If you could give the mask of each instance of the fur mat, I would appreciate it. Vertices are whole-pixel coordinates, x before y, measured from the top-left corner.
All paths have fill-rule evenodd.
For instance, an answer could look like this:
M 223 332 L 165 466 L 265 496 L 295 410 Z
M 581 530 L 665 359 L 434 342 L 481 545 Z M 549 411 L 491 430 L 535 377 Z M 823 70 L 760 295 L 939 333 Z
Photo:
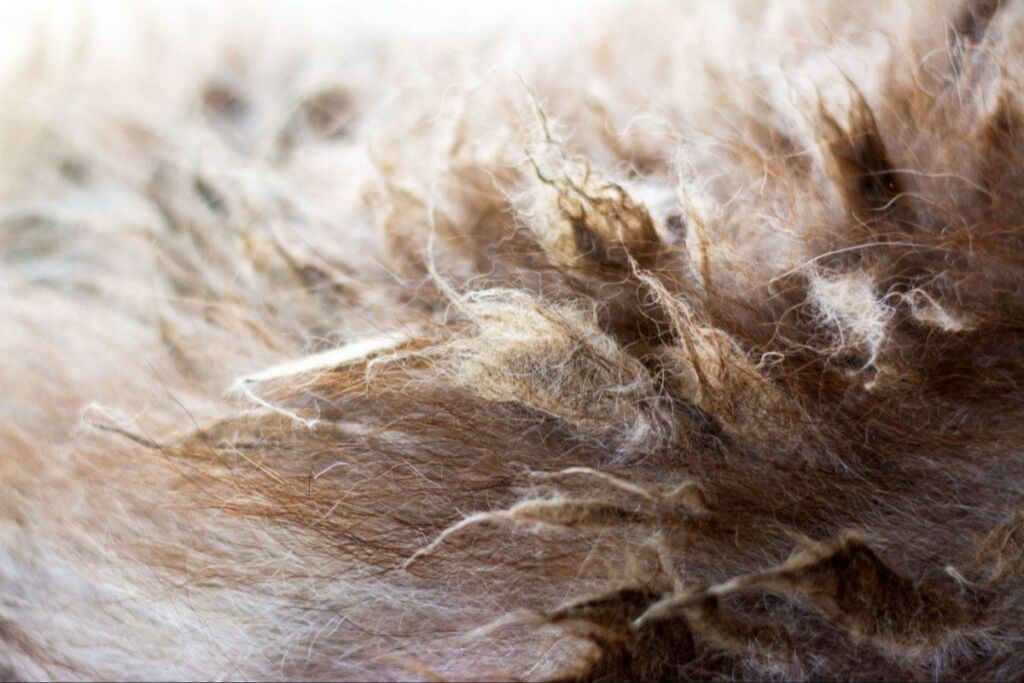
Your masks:
M 548 3 L 431 34 L 397 8 L 374 25 L 349 4 L 288 14 L 295 5 L 123 5 L 103 24 L 47 25 L 3 74 L 0 129 L 0 675 L 16 679 L 72 679 L 1021 680 L 1024 665 L 1024 3 L 1011 1 L 736 3 Z

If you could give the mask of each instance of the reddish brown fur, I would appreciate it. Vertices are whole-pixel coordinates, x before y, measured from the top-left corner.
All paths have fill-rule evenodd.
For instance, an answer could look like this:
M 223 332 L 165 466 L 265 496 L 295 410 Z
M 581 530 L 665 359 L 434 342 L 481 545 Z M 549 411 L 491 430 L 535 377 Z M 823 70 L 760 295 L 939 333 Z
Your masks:
M 625 680 L 629 679 L 1017 679 L 1024 675 L 1022 504 L 1024 425 L 1024 155 L 1020 7 L 983 2 L 915 14 L 933 22 L 869 76 L 836 73 L 841 97 L 816 92 L 794 124 L 768 100 L 733 82 L 735 106 L 698 133 L 680 126 L 674 146 L 640 128 L 603 139 L 623 110 L 586 109 L 542 79 L 500 115 L 417 121 L 374 150 L 376 171 L 359 210 L 388 266 L 382 270 L 338 249 L 341 227 L 282 197 L 253 208 L 244 188 L 172 165 L 147 168 L 140 192 L 162 225 L 150 239 L 165 301 L 156 313 L 125 298 L 108 301 L 128 311 L 117 327 L 143 339 L 122 354 L 99 329 L 88 357 L 131 376 L 79 380 L 67 399 L 40 369 L 18 374 L 17 397 L 53 413 L 44 419 L 14 413 L 0 431 L 3 605 L 0 609 L 0 672 L 13 677 L 187 677 Z M 402 342 L 348 362 L 245 384 L 258 402 L 217 399 L 224 375 L 280 361 L 380 329 L 403 333 Z M 305 98 L 276 140 L 282 165 L 306 143 L 361 134 L 356 94 L 329 88 Z M 70 295 L 27 288 L 48 311 L 41 319 L 11 306 L 24 331 L 8 348 L 31 359 L 33 342 L 55 327 Z M 232 131 L 255 105 L 223 83 L 210 83 L 199 98 L 207 115 Z M 105 405 L 131 404 L 134 390 L 158 408 L 135 422 L 89 407 L 82 433 L 69 434 L 85 386 Z M 328 223 L 314 244 L 282 238 L 277 224 Z M 72 290 L 102 317 L 108 291 L 100 279 Z M 651 187 L 676 195 L 664 208 L 639 196 Z M 132 349 L 163 349 L 156 366 L 135 362 Z M 73 626 L 51 625 L 41 612 L 67 608 Z M 551 130 L 563 119 L 581 130 L 567 141 Z M 676 103 L 658 87 L 652 97 L 667 110 Z M 601 71 L 598 49 L 581 62 Z M 506 132 L 486 148 L 492 126 Z

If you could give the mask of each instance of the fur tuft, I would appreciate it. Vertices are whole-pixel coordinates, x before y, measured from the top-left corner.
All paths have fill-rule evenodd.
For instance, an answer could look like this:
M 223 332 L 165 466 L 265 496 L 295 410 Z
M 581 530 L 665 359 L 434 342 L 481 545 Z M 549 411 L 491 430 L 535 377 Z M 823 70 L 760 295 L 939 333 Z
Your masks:
M 443 43 L 390 15 L 376 27 L 351 9 L 312 8 L 309 19 L 253 3 L 250 30 L 211 10 L 140 9 L 146 39 L 123 45 L 83 18 L 80 47 L 61 58 L 56 23 L 3 75 L 0 210 L 0 678 L 35 679 L 1017 680 L 1024 677 L 1024 120 L 1024 5 L 1014 2 L 803 3 L 610 3 L 521 9 L 505 23 L 454 31 Z

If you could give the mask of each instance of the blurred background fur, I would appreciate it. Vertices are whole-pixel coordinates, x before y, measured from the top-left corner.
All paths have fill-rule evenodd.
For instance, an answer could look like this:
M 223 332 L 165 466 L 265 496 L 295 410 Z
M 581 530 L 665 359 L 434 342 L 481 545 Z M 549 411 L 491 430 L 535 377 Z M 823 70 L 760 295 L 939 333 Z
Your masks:
M 331 3 L 126 3 L 7 5 L 0 125 L 0 675 L 14 679 L 674 679 L 1010 680 L 1024 677 L 1024 105 L 1024 6 L 1019 2 L 693 2 L 496 4 Z

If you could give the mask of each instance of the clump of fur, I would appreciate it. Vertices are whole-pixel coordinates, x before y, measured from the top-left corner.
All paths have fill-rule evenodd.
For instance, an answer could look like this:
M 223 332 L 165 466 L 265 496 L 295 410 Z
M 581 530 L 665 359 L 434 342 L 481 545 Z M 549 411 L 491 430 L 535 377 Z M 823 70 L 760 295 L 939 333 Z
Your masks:
M 862 9 L 837 3 L 673 5 L 629 3 L 508 30 L 493 42 L 472 34 L 443 45 L 384 32 L 374 42 L 314 41 L 314 32 L 202 33 L 194 26 L 175 50 L 147 52 L 142 74 L 102 61 L 76 63 L 77 88 L 43 57 L 10 74 L 0 132 L 8 172 L 0 183 L 0 376 L 6 390 L 0 401 L 0 674 L 3 678 L 704 680 L 757 679 L 1012 680 L 1024 676 L 1022 499 L 1024 430 L 1024 198 L 1024 10 L 1014 2 L 926 2 Z

